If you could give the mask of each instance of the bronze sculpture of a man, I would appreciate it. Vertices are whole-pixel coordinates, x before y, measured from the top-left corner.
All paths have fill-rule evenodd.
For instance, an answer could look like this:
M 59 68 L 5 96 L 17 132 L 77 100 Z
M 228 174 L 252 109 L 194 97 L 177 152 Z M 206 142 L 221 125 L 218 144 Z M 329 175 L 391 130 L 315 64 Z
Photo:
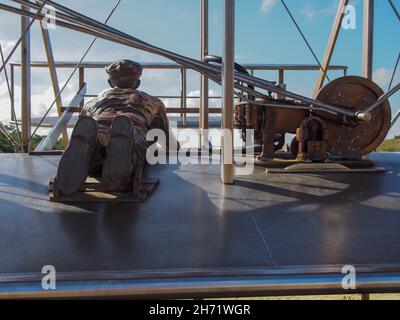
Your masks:
M 128 184 L 133 183 L 133 193 L 138 194 L 140 187 L 140 181 L 146 160 L 146 152 L 148 145 L 145 137 L 150 129 L 160 129 L 164 131 L 168 139 L 170 130 L 165 107 L 162 101 L 138 90 L 143 69 L 140 64 L 129 60 L 120 60 L 106 68 L 109 78 L 110 89 L 101 93 L 94 99 L 85 105 L 72 134 L 70 144 L 64 153 L 60 161 L 56 179 L 59 191 L 64 195 L 69 196 L 79 191 L 89 174 L 101 174 L 102 184 L 110 191 L 124 191 Z

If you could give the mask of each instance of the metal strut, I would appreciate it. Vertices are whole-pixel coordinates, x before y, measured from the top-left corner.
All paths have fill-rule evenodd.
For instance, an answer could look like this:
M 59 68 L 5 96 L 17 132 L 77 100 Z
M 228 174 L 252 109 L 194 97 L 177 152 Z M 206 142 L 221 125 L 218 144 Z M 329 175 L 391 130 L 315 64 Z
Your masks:
M 47 2 L 52 5 L 57 11 L 55 22 L 57 25 L 114 42 L 159 55 L 171 60 L 183 66 L 194 70 L 219 83 L 221 82 L 222 67 L 212 65 L 193 59 L 178 54 L 155 46 L 133 37 L 120 31 L 57 3 L 50 0 Z M 319 101 L 288 91 L 277 86 L 272 82 L 246 74 L 235 72 L 234 76 L 235 80 L 235 89 L 246 91 L 238 85 L 244 83 L 298 101 L 308 105 L 310 109 L 318 108 L 323 111 L 340 115 L 361 121 L 368 118 L 366 114 L 379 106 L 388 99 L 391 95 L 400 90 L 400 84 L 380 98 L 378 102 L 357 113 L 346 108 Z M 1 9 L 21 15 L 29 17 L 34 16 L 30 12 L 10 6 L 0 4 Z M 32 8 L 37 8 L 37 5 L 29 1 L 23 1 L 24 4 Z M 12 0 L 21 4 L 22 0 Z
M 133 37 L 114 29 L 88 17 L 67 8 L 53 1 L 49 1 L 50 4 L 59 10 L 64 12 L 57 12 L 56 24 L 60 26 L 88 34 L 94 35 L 102 38 L 108 40 L 160 55 L 172 60 L 182 65 L 195 70 L 205 75 L 213 81 L 217 80 L 221 82 L 221 67 L 214 66 L 153 46 Z M 236 72 L 234 80 L 256 86 L 262 89 L 273 92 L 292 99 L 302 101 L 312 106 L 319 106 L 323 110 L 353 118 L 357 117 L 355 113 L 345 108 L 328 104 L 288 91 L 276 86 L 274 82 L 270 82 L 262 79 Z M 0 8 L 14 13 L 30 17 L 32 14 L 24 10 L 0 4 Z M 24 1 L 25 4 L 35 8 L 36 5 L 28 1 Z
M 40 17 L 43 18 L 43 16 L 41 13 L 44 7 L 49 1 L 50 0 L 44 0 L 40 6 L 37 6 L 37 10 L 36 14 L 31 14 L 32 19 L 17 42 L 12 49 L 9 54 L 0 68 L 0 73 L 1 73 L 15 52 L 18 47 L 21 43 L 23 39 L 29 31 L 36 19 Z
M 15 120 L 16 118 L 16 114 L 15 109 L 14 100 L 12 96 L 11 88 L 7 70 L 8 69 L 4 68 L 4 73 L 6 81 L 8 91 L 10 99 L 11 108 L 12 116 Z M 18 145 L 21 147 L 21 151 L 22 149 L 22 143 L 21 134 L 19 128 L 18 122 L 16 121 L 15 121 L 18 139 L 18 140 L 16 143 L 13 138 L 13 144 Z M 3 64 L 5 60 L 4 58 L 4 54 L 1 43 L 0 44 L 0 53 L 2 61 Z M 11 134 L 10 137 L 12 138 Z
M 46 111 L 43 117 L 39 122 L 31 136 L 29 140 L 29 142 L 31 141 L 42 124 L 53 107 L 61 95 L 62 94 L 73 77 L 75 73 L 81 65 L 83 61 L 99 37 L 95 37 L 75 67 L 65 83 L 53 101 L 50 106 Z M 112 16 L 120 4 L 122 0 L 118 0 L 117 2 L 112 9 L 110 13 L 104 23 L 108 23 L 109 20 Z M 16 0 L 16 2 L 24 3 L 24 4 L 28 1 L 24 1 Z

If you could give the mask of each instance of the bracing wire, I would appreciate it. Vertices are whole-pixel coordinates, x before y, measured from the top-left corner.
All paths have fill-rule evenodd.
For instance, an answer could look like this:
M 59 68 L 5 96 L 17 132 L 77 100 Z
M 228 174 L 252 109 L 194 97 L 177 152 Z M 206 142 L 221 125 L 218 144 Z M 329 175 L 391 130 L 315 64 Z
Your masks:
M 400 22 L 400 14 L 396 8 L 392 0 L 388 0 L 389 3 L 398 19 Z
M 7 139 L 14 146 L 18 145 L 18 144 L 13 138 L 8 131 L 3 125 L 4 124 L 0 123 L 0 133 L 2 133 Z
M 33 24 L 40 15 L 44 7 L 47 3 L 50 0 L 44 0 L 28 25 L 17 42 L 12 49 L 9 54 L 0 68 L 0 73 L 1 73 L 11 58 L 22 41 L 26 35 L 29 31 Z
M 326 78 L 330 81 L 329 76 L 328 78 L 327 72 L 323 67 L 318 58 L 315 52 L 312 48 L 304 33 L 303 32 L 300 27 L 291 11 L 288 7 L 284 0 L 280 0 L 291 19 L 295 25 L 300 34 L 304 41 L 307 46 L 312 54 L 314 58 L 318 64 L 321 70 L 324 74 Z
M 190 58 L 175 53 L 152 45 L 104 24 L 63 6 L 53 1 L 47 2 L 60 10 L 55 21 L 57 25 L 107 40 L 125 45 L 156 54 L 172 60 L 179 64 L 199 72 L 213 79 L 220 80 L 221 72 L 221 67 L 215 66 Z M 253 86 L 277 93 L 289 98 L 301 101 L 306 104 L 319 107 L 323 110 L 350 117 L 355 117 L 354 112 L 343 107 L 333 105 L 315 100 L 286 90 L 279 87 L 274 83 L 256 77 L 235 72 L 235 79 Z M 23 10 L 0 4 L 0 9 L 24 16 L 33 17 L 33 14 Z M 400 89 L 400 84 L 380 98 L 383 100 L 387 99 L 394 93 Z M 380 105 L 373 103 L 367 110 L 371 110 Z M 33 3 L 26 1 L 29 6 L 35 8 Z M 26 2 L 22 0 L 12 0 L 16 2 Z
M 394 78 L 396 74 L 397 70 L 400 60 L 400 53 L 399 53 L 395 66 L 393 72 L 389 86 L 389 90 L 391 89 L 393 84 Z M 389 3 L 394 13 L 400 22 L 400 15 L 394 4 L 392 0 L 388 0 Z
M 67 86 L 70 81 L 73 77 L 75 73 L 81 65 L 83 61 L 92 48 L 96 41 L 97 41 L 98 37 L 95 37 L 77 64 L 65 83 L 59 92 L 50 106 L 46 111 L 43 117 L 38 124 L 32 134 L 29 140 L 30 141 L 31 141 L 42 124 L 57 101 Z M 117 2 L 112 9 L 110 13 L 104 23 L 108 23 L 110 19 L 120 4 L 122 0 L 118 0 Z
M 395 65 L 391 79 L 389 86 L 389 89 L 387 90 L 391 90 L 394 80 L 397 70 L 398 66 L 399 66 L 400 58 L 400 53 L 399 53 L 396 64 Z
M 7 87 L 10 99 L 12 116 L 15 120 L 17 120 L 16 115 L 14 101 L 12 95 L 10 83 L 8 75 L 7 68 L 4 68 L 4 71 Z M 16 144 L 21 144 L 22 140 L 21 141 L 21 136 L 18 123 L 19 122 L 15 121 L 18 139 L 18 143 Z M 4 58 L 4 54 L 1 43 L 0 44 L 0 53 L 2 61 L 3 64 L 5 60 Z

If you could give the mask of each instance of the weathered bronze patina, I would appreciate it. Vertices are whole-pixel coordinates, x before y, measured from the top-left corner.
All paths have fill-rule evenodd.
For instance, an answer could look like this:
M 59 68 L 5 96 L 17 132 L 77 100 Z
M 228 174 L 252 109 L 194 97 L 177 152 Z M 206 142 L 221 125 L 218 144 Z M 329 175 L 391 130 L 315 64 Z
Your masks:
M 250 108 L 242 105 L 236 109 L 236 127 L 243 129 L 254 129 L 256 138 L 262 136 L 262 150 L 260 160 L 270 160 L 274 158 L 276 151 L 283 146 L 285 134 L 289 133 L 297 135 L 291 145 L 291 155 L 301 161 L 313 161 L 320 162 L 329 159 L 339 160 L 348 159 L 359 159 L 373 151 L 383 142 L 390 128 L 391 114 L 391 108 L 388 101 L 383 102 L 380 106 L 372 111 L 364 121 L 358 121 L 342 115 L 333 115 L 329 113 L 310 109 L 302 110 L 279 108 L 279 103 L 286 103 L 272 98 L 266 101 L 271 104 L 276 103 L 277 107 L 268 107 L 252 106 L 257 110 L 252 113 L 245 112 Z M 364 109 L 376 101 L 384 94 L 381 88 L 370 80 L 356 76 L 347 76 L 332 81 L 319 92 L 316 100 L 334 105 L 347 108 L 355 113 Z
M 56 185 L 61 195 L 69 196 L 79 191 L 86 180 L 88 174 L 101 176 L 103 189 L 111 192 L 127 190 L 128 186 L 132 189 L 134 198 L 140 197 L 142 172 L 146 161 L 146 153 L 148 145 L 146 138 L 148 131 L 154 128 L 163 130 L 168 138 L 170 130 L 165 107 L 162 101 L 138 90 L 143 69 L 141 65 L 129 60 L 121 60 L 110 65 L 106 70 L 109 76 L 108 82 L 112 88 L 101 93 L 94 99 L 85 105 L 72 135 L 71 142 L 61 159 L 56 179 Z

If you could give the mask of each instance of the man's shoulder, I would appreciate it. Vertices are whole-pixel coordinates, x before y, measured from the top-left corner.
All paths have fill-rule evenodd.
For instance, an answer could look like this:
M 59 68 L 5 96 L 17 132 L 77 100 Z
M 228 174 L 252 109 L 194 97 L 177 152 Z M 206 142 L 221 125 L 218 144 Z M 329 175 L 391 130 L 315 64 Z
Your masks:
M 155 99 L 159 100 L 159 99 L 143 91 L 137 90 L 136 89 L 137 94 L 141 95 L 150 99 Z

